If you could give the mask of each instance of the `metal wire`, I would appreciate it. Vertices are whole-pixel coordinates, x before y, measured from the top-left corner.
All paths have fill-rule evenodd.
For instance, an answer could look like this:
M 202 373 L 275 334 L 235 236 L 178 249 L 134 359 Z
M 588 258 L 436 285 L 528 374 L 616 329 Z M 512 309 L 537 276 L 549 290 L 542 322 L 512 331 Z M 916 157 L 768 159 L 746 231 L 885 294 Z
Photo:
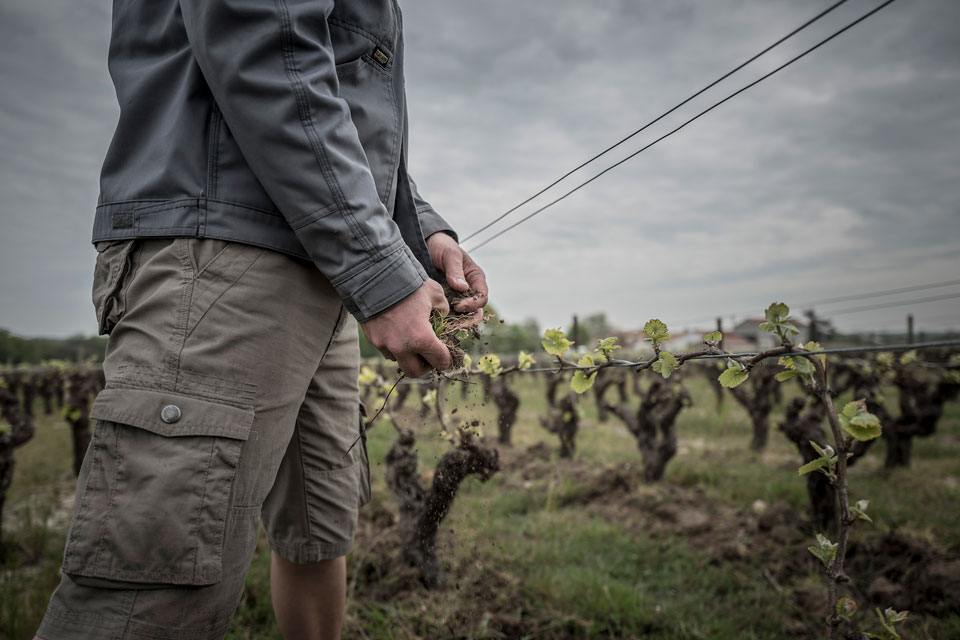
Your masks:
M 675 128 L 617 162 L 550 202 L 477 244 L 466 250 L 473 252 L 565 199 L 607 173 L 684 128 L 688 125 L 740 94 L 748 90 L 786 68 L 889 5 L 896 0 L 887 0 L 875 8 L 768 73 L 748 84 L 702 111 Z
M 886 352 L 901 352 L 915 350 L 923 350 L 948 347 L 960 347 L 960 340 L 944 340 L 910 344 L 880 345 L 872 345 L 849 347 L 839 347 L 809 351 L 803 351 L 801 355 L 819 355 L 865 353 Z M 595 366 L 566 365 L 551 367 L 541 367 L 518 370 L 510 373 L 526 373 L 559 372 L 594 369 Z M 745 352 L 730 354 L 706 354 L 689 357 L 687 361 L 698 360 L 710 360 L 732 358 L 745 358 L 757 356 L 760 352 Z M 633 362 L 616 362 L 605 366 L 608 367 L 630 367 L 634 368 L 649 365 L 652 360 Z M 406 378 L 405 383 L 427 383 L 432 382 L 434 378 Z M 483 372 L 466 370 L 457 373 L 465 375 L 477 375 Z
M 545 187 L 475 231 L 464 237 L 461 242 L 465 242 L 486 230 L 518 209 L 538 197 L 581 169 L 618 147 L 729 77 L 749 64 L 756 60 L 846 2 L 848 0 L 840 0 L 750 58 L 718 78 L 692 95 L 657 117 L 566 173 Z

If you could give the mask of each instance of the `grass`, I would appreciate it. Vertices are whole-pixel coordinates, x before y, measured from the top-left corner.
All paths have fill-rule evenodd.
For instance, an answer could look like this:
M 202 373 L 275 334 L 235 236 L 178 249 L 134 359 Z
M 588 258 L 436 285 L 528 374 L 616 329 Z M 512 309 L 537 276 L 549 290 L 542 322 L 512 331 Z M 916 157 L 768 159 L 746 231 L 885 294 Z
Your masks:
M 545 460 L 546 474 L 524 481 L 509 465 L 487 483 L 468 478 L 441 531 L 439 555 L 449 567 L 447 588 L 433 592 L 410 586 L 389 591 L 359 580 L 350 588 L 346 637 L 375 640 L 421 638 L 550 638 L 775 639 L 814 636 L 822 612 L 798 613 L 789 591 L 774 588 L 760 563 L 717 561 L 703 545 L 688 536 L 650 526 L 659 516 L 583 506 L 581 498 L 587 491 L 583 470 L 641 465 L 634 439 L 615 418 L 599 424 L 591 396 L 581 403 L 584 413 L 574 461 Z M 0 637 L 31 638 L 58 576 L 73 484 L 69 430 L 58 416 L 38 416 L 36 437 L 16 452 L 17 467 L 7 503 L 4 531 L 12 550 L 0 573 Z M 751 431 L 746 414 L 729 395 L 718 410 L 706 381 L 694 376 L 687 380 L 696 403 L 678 418 L 679 453 L 667 468 L 665 484 L 732 511 L 749 513 L 755 502 L 788 504 L 804 512 L 807 500 L 795 449 L 776 429 L 783 410 L 775 411 L 767 452 L 749 452 Z M 852 497 L 870 497 L 875 524 L 859 527 L 858 536 L 895 529 L 912 533 L 943 549 L 960 543 L 960 407 L 952 404 L 934 436 L 915 441 L 913 468 L 889 473 L 882 468 L 883 444 L 877 444 L 851 472 Z M 269 601 L 269 553 L 262 539 L 247 580 L 247 589 L 228 635 L 231 640 L 279 638 Z M 510 380 L 522 399 L 512 450 L 519 453 L 542 440 L 556 450 L 557 438 L 541 429 L 536 417 L 546 409 L 542 378 L 526 375 Z M 397 509 L 385 484 L 382 462 L 395 434 L 387 422 L 378 422 L 368 437 L 375 497 L 364 514 Z M 907 626 L 904 639 L 960 637 L 960 611 L 939 619 L 916 615 Z M 495 409 L 480 403 L 476 386 L 464 400 L 452 384 L 445 407 L 459 407 L 457 417 L 478 416 L 488 434 L 495 435 Z M 449 445 L 438 438 L 435 420 L 417 428 L 421 473 L 428 473 Z M 365 559 L 365 545 L 380 532 L 368 521 L 349 560 L 351 575 Z M 811 572 L 796 579 L 815 592 L 823 586 L 811 565 Z M 416 426 L 413 393 L 404 420 Z M 660 489 L 638 488 L 637 494 L 658 495 Z

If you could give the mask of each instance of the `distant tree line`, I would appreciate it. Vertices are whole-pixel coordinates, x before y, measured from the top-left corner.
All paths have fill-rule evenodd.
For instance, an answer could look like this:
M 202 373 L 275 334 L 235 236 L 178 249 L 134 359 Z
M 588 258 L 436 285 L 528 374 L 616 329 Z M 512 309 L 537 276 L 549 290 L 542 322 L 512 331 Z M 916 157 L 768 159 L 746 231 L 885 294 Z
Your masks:
M 30 338 L 18 336 L 5 329 L 0 329 L 0 365 L 39 364 L 46 360 L 85 361 L 91 359 L 98 362 L 102 361 L 107 342 L 105 337 L 77 335 L 65 338 Z

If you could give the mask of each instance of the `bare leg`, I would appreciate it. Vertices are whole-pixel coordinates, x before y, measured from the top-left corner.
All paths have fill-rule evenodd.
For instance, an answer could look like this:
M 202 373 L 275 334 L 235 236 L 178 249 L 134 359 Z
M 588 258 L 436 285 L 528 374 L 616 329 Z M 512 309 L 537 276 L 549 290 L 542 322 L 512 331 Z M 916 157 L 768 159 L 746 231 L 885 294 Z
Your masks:
M 271 572 L 270 577 L 272 601 L 279 628 L 285 640 L 339 640 L 345 613 L 346 581 L 346 559 L 342 557 L 305 564 L 293 564 L 271 551 Z

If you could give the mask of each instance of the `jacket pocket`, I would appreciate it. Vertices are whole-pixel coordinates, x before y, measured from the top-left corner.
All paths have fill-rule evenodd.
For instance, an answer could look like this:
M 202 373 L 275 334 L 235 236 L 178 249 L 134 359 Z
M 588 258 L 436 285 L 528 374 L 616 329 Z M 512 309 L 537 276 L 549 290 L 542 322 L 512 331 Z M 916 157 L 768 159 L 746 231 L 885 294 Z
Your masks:
M 64 554 L 63 573 L 99 580 L 158 585 L 210 585 L 222 580 L 222 551 L 230 497 L 243 442 L 248 439 L 254 416 L 252 409 L 166 392 L 142 389 L 116 388 L 101 391 L 90 413 L 97 422 L 91 446 L 89 466 L 81 487 Z
M 133 251 L 138 239 L 131 239 L 106 243 L 98 245 L 98 253 L 95 266 L 92 294 L 92 299 L 98 323 L 98 335 L 108 335 L 124 313 L 125 307 L 124 285 L 129 281 L 132 274 L 135 255 Z

